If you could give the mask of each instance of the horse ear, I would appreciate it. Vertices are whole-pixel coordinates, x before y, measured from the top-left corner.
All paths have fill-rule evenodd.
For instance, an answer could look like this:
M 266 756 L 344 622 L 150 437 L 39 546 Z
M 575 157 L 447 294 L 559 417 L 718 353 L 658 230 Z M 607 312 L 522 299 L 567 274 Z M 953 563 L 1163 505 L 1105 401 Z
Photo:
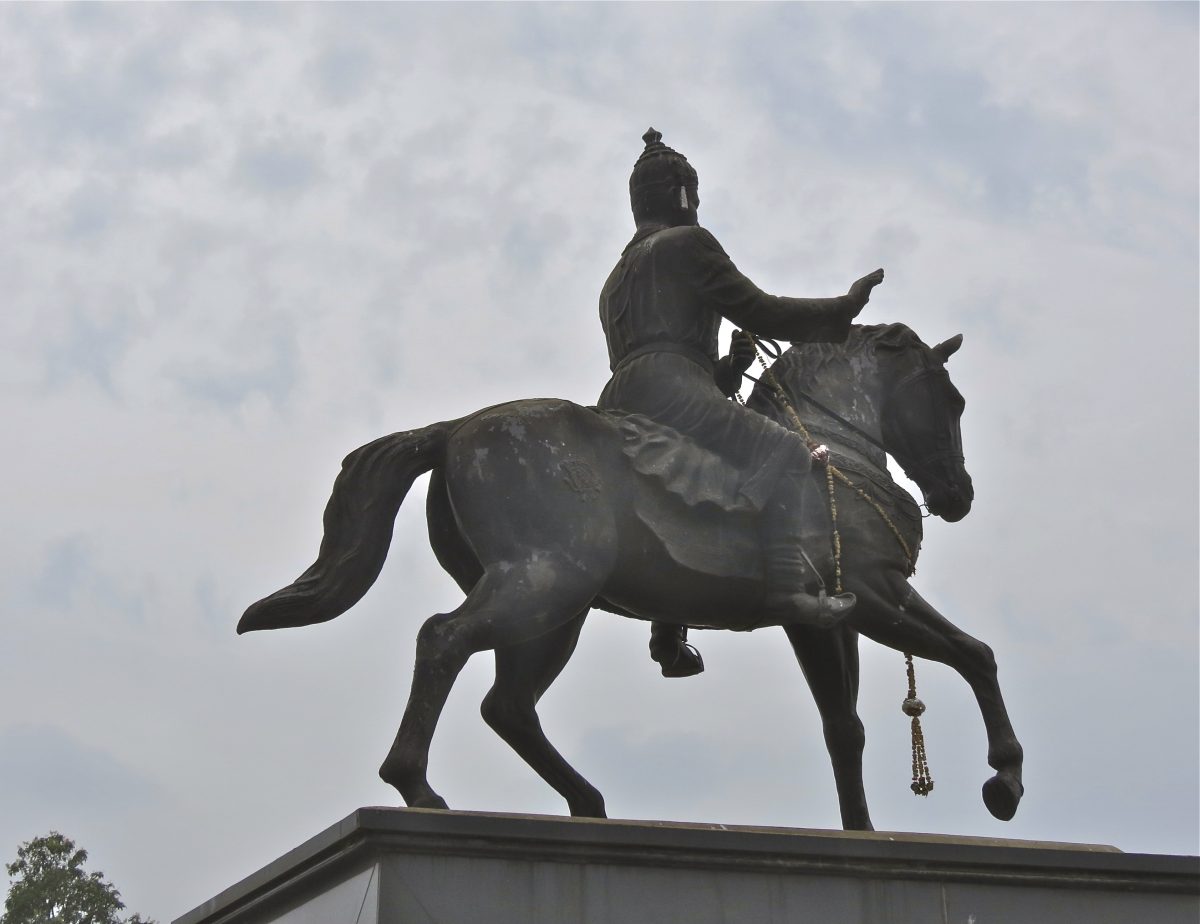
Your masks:
M 960 348 L 963 340 L 962 334 L 958 334 L 931 348 L 931 352 L 944 364 L 949 358 L 954 353 Z

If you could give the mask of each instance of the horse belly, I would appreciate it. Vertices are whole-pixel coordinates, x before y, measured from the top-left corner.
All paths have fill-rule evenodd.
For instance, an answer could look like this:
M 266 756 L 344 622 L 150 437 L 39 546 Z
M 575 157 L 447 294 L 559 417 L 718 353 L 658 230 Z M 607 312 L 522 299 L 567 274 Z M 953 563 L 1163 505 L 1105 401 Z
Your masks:
M 618 564 L 605 590 L 605 599 L 640 618 L 715 628 L 737 629 L 752 624 L 763 597 L 761 558 L 751 519 L 709 510 L 690 509 L 673 502 L 662 504 L 651 517 L 645 508 L 622 510 Z
M 753 625 L 762 599 L 761 581 L 721 577 L 680 568 L 650 568 L 641 573 L 636 569 L 617 568 L 609 584 L 603 589 L 603 600 L 636 618 L 717 629 L 743 629 Z

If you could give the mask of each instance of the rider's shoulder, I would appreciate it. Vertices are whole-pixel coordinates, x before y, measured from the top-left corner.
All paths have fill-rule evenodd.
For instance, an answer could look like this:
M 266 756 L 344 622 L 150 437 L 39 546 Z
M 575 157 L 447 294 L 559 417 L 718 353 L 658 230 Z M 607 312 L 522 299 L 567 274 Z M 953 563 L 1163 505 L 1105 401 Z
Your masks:
M 659 244 L 676 245 L 682 247 L 693 247 L 724 254 L 724 250 L 710 231 L 698 225 L 682 225 L 664 229 L 655 236 L 659 239 Z

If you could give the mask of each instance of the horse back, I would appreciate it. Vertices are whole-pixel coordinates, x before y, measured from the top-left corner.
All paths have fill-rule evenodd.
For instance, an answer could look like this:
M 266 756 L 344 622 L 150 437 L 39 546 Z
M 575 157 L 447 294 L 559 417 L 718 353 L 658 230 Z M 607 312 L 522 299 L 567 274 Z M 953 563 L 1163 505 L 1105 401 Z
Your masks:
M 472 552 L 480 567 L 517 560 L 539 550 L 560 552 L 599 576 L 601 604 L 630 616 L 737 628 L 750 622 L 749 615 L 730 611 L 756 609 L 761 595 L 761 561 L 752 517 L 727 513 L 716 508 L 690 507 L 635 470 L 622 449 L 622 436 L 608 418 L 589 409 L 556 398 L 512 402 L 482 411 L 466 420 L 448 440 L 444 466 L 435 488 L 445 496 L 430 500 L 431 528 L 447 553 L 448 571 L 473 571 L 460 563 Z M 451 514 L 459 535 L 452 538 L 445 523 Z
M 492 562 L 515 561 L 537 550 L 557 551 L 586 558 L 589 567 L 616 557 L 617 527 L 613 513 L 613 496 L 621 492 L 619 449 L 598 416 L 571 402 L 557 399 L 535 399 L 513 402 L 487 409 L 465 420 L 447 442 L 444 469 L 446 497 L 464 538 L 484 567 Z

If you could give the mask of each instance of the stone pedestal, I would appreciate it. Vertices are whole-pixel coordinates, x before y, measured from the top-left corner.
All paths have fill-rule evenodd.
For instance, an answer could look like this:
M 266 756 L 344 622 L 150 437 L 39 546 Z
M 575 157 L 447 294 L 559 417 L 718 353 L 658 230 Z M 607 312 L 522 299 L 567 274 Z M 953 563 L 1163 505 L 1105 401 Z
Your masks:
M 571 924 L 714 924 L 718 922 L 854 924 L 993 924 L 997 922 L 1120 924 L 1195 924 L 1200 917 L 1200 858 L 1125 853 L 1111 847 L 894 833 L 869 833 L 582 819 L 365 807 L 181 918 L 175 924 Z

